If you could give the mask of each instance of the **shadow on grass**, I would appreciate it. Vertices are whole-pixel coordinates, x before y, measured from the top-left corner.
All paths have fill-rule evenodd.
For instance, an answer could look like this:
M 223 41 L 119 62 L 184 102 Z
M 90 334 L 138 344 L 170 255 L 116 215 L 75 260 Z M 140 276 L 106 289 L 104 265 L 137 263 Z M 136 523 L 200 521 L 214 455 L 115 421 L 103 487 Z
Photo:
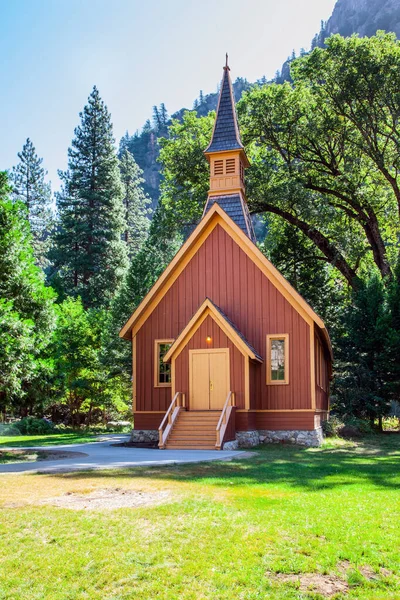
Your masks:
M 265 446 L 255 449 L 254 456 L 246 459 L 237 458 L 229 462 L 217 462 L 151 467 L 138 467 L 130 469 L 88 472 L 75 472 L 67 474 L 53 474 L 48 476 L 70 479 L 97 478 L 112 479 L 118 476 L 198 483 L 205 483 L 217 486 L 246 486 L 281 485 L 308 491 L 330 490 L 336 488 L 352 486 L 367 486 L 378 489 L 400 489 L 400 436 L 387 436 L 383 435 L 356 442 L 355 447 L 342 447 L 307 449 L 296 446 L 278 445 Z

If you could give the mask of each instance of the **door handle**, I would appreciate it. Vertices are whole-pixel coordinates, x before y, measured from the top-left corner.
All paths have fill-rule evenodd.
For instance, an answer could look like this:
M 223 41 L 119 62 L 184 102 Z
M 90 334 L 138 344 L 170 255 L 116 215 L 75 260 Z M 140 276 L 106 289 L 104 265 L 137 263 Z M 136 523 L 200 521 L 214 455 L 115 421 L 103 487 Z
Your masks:
M 213 383 L 210 379 L 210 391 L 213 391 Z

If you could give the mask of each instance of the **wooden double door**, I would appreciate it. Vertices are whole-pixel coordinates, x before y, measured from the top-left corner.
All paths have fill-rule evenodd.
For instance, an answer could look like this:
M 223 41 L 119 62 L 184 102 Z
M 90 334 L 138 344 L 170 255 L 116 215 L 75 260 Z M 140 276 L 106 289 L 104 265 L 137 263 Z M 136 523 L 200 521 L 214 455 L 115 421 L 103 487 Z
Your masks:
M 222 410 L 230 388 L 229 351 L 228 347 L 223 349 L 189 350 L 189 379 L 190 383 L 189 400 L 189 410 Z

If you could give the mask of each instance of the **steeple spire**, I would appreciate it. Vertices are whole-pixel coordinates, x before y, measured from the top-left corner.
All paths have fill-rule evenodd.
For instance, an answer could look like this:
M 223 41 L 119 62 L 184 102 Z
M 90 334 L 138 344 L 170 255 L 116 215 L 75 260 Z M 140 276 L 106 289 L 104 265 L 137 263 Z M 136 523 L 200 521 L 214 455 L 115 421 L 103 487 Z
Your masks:
M 216 152 L 226 151 L 238 149 L 243 149 L 243 145 L 241 141 L 235 105 L 232 85 L 229 72 L 230 68 L 228 65 L 228 54 L 226 54 L 226 63 L 223 69 L 223 74 L 220 91 L 215 122 L 211 141 L 204 154 Z
M 229 72 L 230 68 L 228 64 L 228 54 L 226 54 L 226 62 L 223 68 L 223 74 L 217 108 L 216 118 L 210 144 L 204 152 L 210 164 L 210 187 L 204 215 L 216 201 L 223 209 L 249 237 L 252 241 L 256 241 L 245 195 L 244 169 L 250 165 L 240 138 L 240 134 L 232 85 Z

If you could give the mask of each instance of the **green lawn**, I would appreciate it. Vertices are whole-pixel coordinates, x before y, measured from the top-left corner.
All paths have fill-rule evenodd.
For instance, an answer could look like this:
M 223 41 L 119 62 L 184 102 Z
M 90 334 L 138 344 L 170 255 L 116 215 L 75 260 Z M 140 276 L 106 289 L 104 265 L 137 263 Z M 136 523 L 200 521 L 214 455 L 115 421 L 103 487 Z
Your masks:
M 96 437 L 94 434 L 81 432 L 82 433 L 65 433 L 48 435 L 24 436 L 0 436 L 0 447 L 21 447 L 50 446 L 54 445 L 77 444 L 95 441 Z
M 385 435 L 357 444 L 332 443 L 321 449 L 275 446 L 264 447 L 252 458 L 227 462 L 159 468 L 51 475 L 0 476 L 0 600 L 133 600 L 194 600 L 317 599 L 326 598 L 362 600 L 400 599 L 400 435 Z M 75 510 L 53 506 L 54 498 L 67 502 L 77 495 L 87 497 L 112 489 L 115 495 L 137 494 L 140 498 L 159 493 L 166 495 L 162 504 L 119 509 Z M 342 589 L 336 595 L 330 594 L 329 581 Z

